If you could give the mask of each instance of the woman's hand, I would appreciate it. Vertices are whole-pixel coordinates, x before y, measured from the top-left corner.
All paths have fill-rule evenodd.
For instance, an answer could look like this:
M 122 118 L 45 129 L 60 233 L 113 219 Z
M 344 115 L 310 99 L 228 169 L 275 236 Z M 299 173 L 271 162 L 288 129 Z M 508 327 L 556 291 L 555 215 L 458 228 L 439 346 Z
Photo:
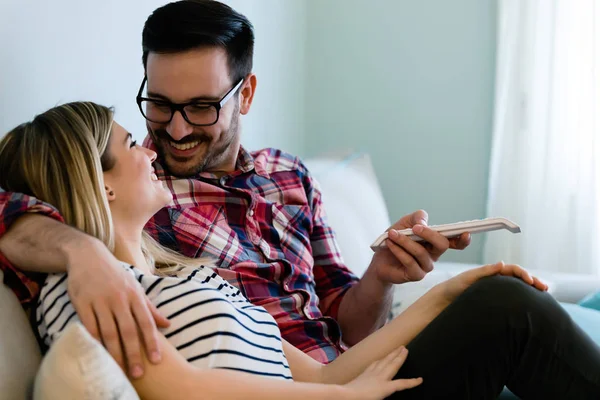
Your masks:
M 470 286 L 482 278 L 489 276 L 497 275 L 512 276 L 520 279 L 539 290 L 547 292 L 548 286 L 537 278 L 532 276 L 524 269 L 518 265 L 512 264 L 505 264 L 499 261 L 499 263 L 487 265 L 469 270 L 462 273 L 440 284 L 441 291 L 445 299 L 448 303 L 452 302 Z
M 416 387 L 422 383 L 422 378 L 404 379 L 392 380 L 407 358 L 408 351 L 403 345 L 383 359 L 373 363 L 360 375 L 344 386 L 347 390 L 348 396 L 343 398 L 350 400 L 378 400 L 383 399 L 396 392 Z

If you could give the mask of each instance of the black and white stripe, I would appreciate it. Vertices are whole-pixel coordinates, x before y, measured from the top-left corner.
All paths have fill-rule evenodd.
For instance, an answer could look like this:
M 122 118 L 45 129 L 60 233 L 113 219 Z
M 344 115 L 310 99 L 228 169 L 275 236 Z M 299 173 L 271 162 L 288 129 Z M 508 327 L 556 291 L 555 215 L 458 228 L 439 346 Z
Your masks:
M 160 277 L 145 274 L 128 265 L 123 268 L 133 275 L 143 287 L 152 302 L 171 322 L 171 326 L 161 332 L 189 362 L 201 368 L 221 368 L 281 379 L 293 379 L 283 351 L 280 330 L 272 317 L 264 308 L 250 304 L 239 291 L 221 278 L 209 268 L 183 269 L 174 276 Z M 49 275 L 41 292 L 37 313 L 38 330 L 43 341 L 49 346 L 55 341 L 68 324 L 79 320 L 67 294 L 67 282 L 65 274 Z

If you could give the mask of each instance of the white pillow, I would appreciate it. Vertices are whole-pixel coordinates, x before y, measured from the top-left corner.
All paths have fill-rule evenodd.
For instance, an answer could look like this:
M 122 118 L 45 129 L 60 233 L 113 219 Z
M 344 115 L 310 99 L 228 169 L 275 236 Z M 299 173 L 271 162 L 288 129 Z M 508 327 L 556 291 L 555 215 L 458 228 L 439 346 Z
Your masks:
M 98 341 L 93 338 L 81 324 L 77 322 L 70 325 L 53 345 L 48 353 L 44 358 L 35 380 L 34 393 L 34 400 L 59 400 L 70 399 L 93 400 L 140 400 L 138 395 L 126 376 L 112 357 Z
M 349 156 L 334 156 L 309 159 L 305 163 L 319 184 L 322 194 L 322 198 L 330 226 L 334 229 L 339 246 L 345 262 L 352 272 L 361 277 L 370 263 L 373 253 L 369 246 L 374 240 L 390 226 L 390 222 L 386 205 L 369 156 L 363 153 L 356 153 Z

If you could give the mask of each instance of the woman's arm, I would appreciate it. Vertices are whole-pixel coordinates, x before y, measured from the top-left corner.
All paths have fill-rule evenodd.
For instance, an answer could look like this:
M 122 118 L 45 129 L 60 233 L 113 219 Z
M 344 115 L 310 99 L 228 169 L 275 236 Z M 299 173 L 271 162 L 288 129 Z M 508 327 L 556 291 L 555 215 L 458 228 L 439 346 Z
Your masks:
M 406 345 L 411 341 L 450 304 L 469 287 L 480 279 L 497 274 L 516 277 L 535 287 L 539 290 L 547 290 L 547 285 L 536 278 L 531 276 L 522 268 L 516 265 L 506 265 L 502 263 L 498 263 L 468 270 L 442 283 L 435 286 L 392 321 L 357 344 L 328 365 L 322 365 L 287 343 L 284 347 L 289 364 L 295 379 L 316 382 L 343 384 L 349 382 L 357 376 L 372 362 L 382 358 L 402 345 Z
M 283 397 L 287 400 L 306 400 L 307 395 L 315 399 L 325 399 L 332 396 L 345 399 L 343 386 L 331 385 L 303 384 L 280 380 L 259 377 L 244 373 L 219 369 L 200 370 L 186 361 L 167 340 L 163 335 L 159 335 L 159 344 L 163 357 L 162 362 L 156 365 L 151 363 L 144 356 L 144 367 L 145 373 L 143 377 L 131 381 L 142 400 L 177 400 L 184 399 L 193 400 L 197 399 L 210 400 L 236 400 L 242 398 L 252 400 L 279 400 Z
M 188 363 L 167 340 L 163 335 L 159 335 L 159 343 L 163 356 L 162 362 L 158 365 L 150 364 L 146 356 L 144 358 L 144 367 L 146 372 L 142 378 L 131 381 L 142 400 L 177 400 L 184 399 L 193 400 L 197 399 L 208 400 L 236 400 L 240 399 L 253 400 L 304 400 L 308 399 L 317 400 L 381 400 L 395 392 L 418 386 L 422 381 L 418 379 L 391 380 L 406 358 L 406 353 L 399 349 L 390 353 L 385 359 L 370 364 L 366 371 L 348 385 L 342 385 L 294 382 L 262 377 L 240 372 L 217 369 L 201 370 Z
M 406 310 L 392 321 L 351 348 L 331 363 L 326 365 L 321 364 L 288 343 L 284 342 L 284 350 L 295 380 L 305 382 L 316 382 L 332 384 L 345 384 L 356 378 L 372 363 L 383 358 L 401 346 L 407 344 L 447 307 L 449 303 L 443 295 L 442 287 L 434 287 L 414 303 Z

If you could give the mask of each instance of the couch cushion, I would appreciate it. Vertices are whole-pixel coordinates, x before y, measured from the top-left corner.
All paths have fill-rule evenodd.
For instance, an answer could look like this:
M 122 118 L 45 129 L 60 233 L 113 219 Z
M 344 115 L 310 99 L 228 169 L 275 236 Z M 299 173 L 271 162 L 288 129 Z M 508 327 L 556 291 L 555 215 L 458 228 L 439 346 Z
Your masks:
M 112 357 L 98 341 L 93 338 L 81 324 L 77 322 L 70 325 L 52 346 L 43 361 L 35 380 L 34 400 L 52 400 L 75 399 L 98 400 L 108 399 L 119 400 L 139 400 L 138 395 L 126 376 Z
M 599 310 L 600 310 L 600 291 L 596 291 L 591 293 L 584 298 L 580 301 L 578 303 L 580 306 L 592 309 Z
M 363 153 L 354 153 L 349 155 L 340 155 L 326 156 L 305 160 L 305 163 L 319 184 L 322 194 L 322 198 L 330 226 L 334 229 L 338 243 L 346 265 L 360 278 L 370 263 L 373 253 L 369 246 L 376 238 L 390 226 L 390 222 L 385 202 L 369 156 Z
M 0 284 L 0 393 L 2 398 L 19 400 L 29 398 L 30 391 L 41 357 L 38 345 L 25 313 L 13 292 L 2 283 Z M 0 270 L 0 282 L 4 279 Z

